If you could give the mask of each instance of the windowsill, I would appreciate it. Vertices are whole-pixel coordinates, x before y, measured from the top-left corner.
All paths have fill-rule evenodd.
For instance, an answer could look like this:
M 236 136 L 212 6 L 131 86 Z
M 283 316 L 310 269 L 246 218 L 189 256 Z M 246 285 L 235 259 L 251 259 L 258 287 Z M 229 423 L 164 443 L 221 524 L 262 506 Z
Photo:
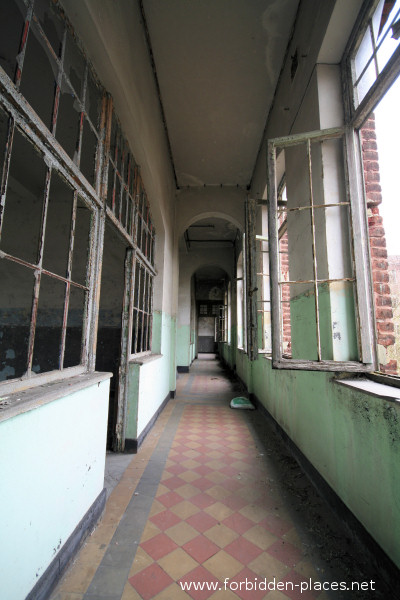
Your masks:
M 134 356 L 133 358 L 129 360 L 129 364 L 134 364 L 143 365 L 163 357 L 163 355 L 161 354 L 147 354 L 149 355 L 145 355 L 135 358 Z
M 112 373 L 98 372 L 91 372 L 82 374 L 56 381 L 42 384 L 42 385 L 9 394 L 2 394 L 0 398 L 0 422 L 7 420 L 21 414 L 40 407 L 60 398 L 80 390 L 99 383 L 112 377 Z
M 353 378 L 333 379 L 334 383 L 358 390 L 372 396 L 390 401 L 396 402 L 400 402 L 400 388 L 375 381 L 374 380 L 365 377 L 361 378 Z

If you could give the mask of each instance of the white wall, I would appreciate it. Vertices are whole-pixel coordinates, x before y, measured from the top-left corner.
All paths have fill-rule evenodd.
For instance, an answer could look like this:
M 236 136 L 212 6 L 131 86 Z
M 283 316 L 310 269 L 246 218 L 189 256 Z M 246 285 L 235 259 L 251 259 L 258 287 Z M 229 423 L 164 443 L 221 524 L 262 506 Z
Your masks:
M 36 583 L 103 489 L 109 384 L 107 380 L 14 417 L 0 423 L 0 491 L 2 514 L 0 521 L 1 556 L 0 571 L 0 598 L 10 600 L 23 600 Z

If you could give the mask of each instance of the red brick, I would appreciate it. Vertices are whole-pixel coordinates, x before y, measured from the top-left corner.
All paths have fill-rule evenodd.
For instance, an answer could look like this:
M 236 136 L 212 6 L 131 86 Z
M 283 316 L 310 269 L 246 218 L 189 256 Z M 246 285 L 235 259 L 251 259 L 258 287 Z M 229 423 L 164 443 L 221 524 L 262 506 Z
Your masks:
M 375 270 L 377 269 L 373 270 L 373 279 L 374 283 L 389 283 L 389 275 L 387 271 L 383 270 Z
M 391 308 L 387 308 L 381 307 L 376 309 L 376 317 L 378 320 L 381 319 L 385 320 L 386 319 L 392 319 L 393 317 L 393 313 Z
M 381 307 L 385 306 L 388 307 L 392 307 L 392 300 L 390 295 L 376 295 L 375 300 L 376 306 L 380 306 Z
M 374 202 L 372 203 L 378 204 L 382 202 L 382 194 L 378 192 L 370 192 L 368 196 L 368 204 Z
M 379 157 L 378 152 L 375 150 L 365 150 L 367 151 L 363 152 L 363 156 L 364 160 L 368 160 L 377 161 Z
M 377 145 L 376 141 L 368 140 L 367 142 L 366 140 L 362 142 L 362 150 L 363 152 L 369 150 L 369 151 L 373 150 L 377 150 Z
M 390 289 L 389 285 L 381 283 L 374 283 L 374 291 L 378 294 L 387 295 L 385 294 L 390 294 Z
M 382 225 L 383 221 L 382 217 L 380 215 L 376 215 L 376 214 L 371 217 L 368 218 L 368 226 L 370 227 L 378 225 Z
M 382 322 L 378 321 L 377 324 L 377 328 L 380 333 L 394 333 L 394 325 L 392 321 L 386 322 Z
M 365 171 L 366 178 L 365 176 L 365 178 L 367 182 L 379 182 L 380 180 L 380 173 L 375 170 L 369 169 Z M 370 163 L 373 164 L 375 163 Z
M 380 249 L 385 249 L 386 247 L 386 240 L 383 236 L 383 238 L 371 238 L 370 241 L 371 248 Z
M 374 130 L 370 129 L 362 128 L 361 131 L 361 136 L 363 140 L 375 140 L 376 138 L 376 133 Z
M 382 189 L 380 183 L 366 183 L 366 190 L 367 194 L 372 193 L 380 193 Z
M 378 344 L 382 345 L 386 347 L 392 345 L 394 345 L 395 341 L 395 337 L 392 335 L 389 334 L 385 335 L 378 335 Z
M 387 270 L 388 268 L 388 261 L 386 260 L 373 260 L 372 263 L 372 267 L 375 271 L 375 269 L 382 270 Z

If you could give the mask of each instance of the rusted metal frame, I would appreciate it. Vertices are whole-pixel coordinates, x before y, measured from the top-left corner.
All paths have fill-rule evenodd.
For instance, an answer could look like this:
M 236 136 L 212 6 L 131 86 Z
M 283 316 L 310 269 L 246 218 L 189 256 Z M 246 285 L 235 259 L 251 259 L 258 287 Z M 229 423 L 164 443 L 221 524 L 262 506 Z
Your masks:
M 16 58 L 17 60 L 17 67 L 15 77 L 15 86 L 17 90 L 19 90 L 25 56 L 28 37 L 33 14 L 33 6 L 31 5 L 27 7 L 27 12 L 23 32 L 20 45 L 19 52 Z
M 8 179 L 12 147 L 15 128 L 15 122 L 11 114 L 8 118 L 8 125 L 7 140 L 5 150 L 3 167 L 1 179 L 0 213 L 0 238 L 1 240 L 2 228 L 4 219 L 4 215 L 6 199 L 6 192 L 8 183 Z
M 53 53 L 53 58 L 55 58 L 58 66 L 58 71 L 57 82 L 54 101 L 52 121 L 52 129 L 51 131 L 54 137 L 56 134 L 57 121 L 58 115 L 60 98 L 62 82 L 63 74 L 63 68 L 65 52 L 66 40 L 66 27 L 64 30 L 62 45 L 61 59 L 59 61 L 56 56 L 51 46 L 46 38 L 47 45 Z
M 330 203 L 317 205 L 313 205 L 313 209 L 321 208 L 325 209 L 331 207 L 350 206 L 350 201 L 346 201 L 344 202 Z M 311 210 L 311 206 L 298 206 L 300 207 L 278 209 L 277 213 L 294 212 L 295 212 L 303 210 Z
M 319 306 L 319 293 L 317 279 L 318 281 L 318 270 L 317 259 L 315 222 L 313 190 L 312 179 L 312 169 L 311 146 L 310 138 L 307 142 L 308 171 L 309 181 L 309 194 L 311 213 L 312 244 L 313 269 L 314 277 L 314 293 L 316 317 L 317 350 L 318 362 L 322 360 L 321 351 L 320 327 Z
M 129 234 L 132 238 L 132 232 L 130 231 L 131 225 L 129 227 L 129 215 L 130 213 L 129 208 L 132 201 L 130 192 L 131 176 L 131 170 L 132 154 L 133 153 L 129 152 L 129 156 L 127 168 L 126 194 L 126 216 L 125 220 L 126 224 L 126 228 Z M 131 218 L 131 224 L 132 222 L 132 216 Z
M 295 359 L 290 359 L 282 357 L 279 361 L 273 361 L 273 368 L 280 369 L 299 370 L 316 371 L 343 372 L 366 373 L 371 371 L 370 366 L 358 362 L 350 361 L 347 362 L 343 361 L 326 361 L 324 360 L 318 361 Z
M 36 115 L 23 96 L 16 91 L 14 85 L 0 66 L 0 102 L 4 107 L 6 111 L 10 113 L 15 123 L 42 152 L 46 156 L 46 160 L 54 167 L 61 172 L 69 184 L 75 189 L 79 187 L 81 196 L 89 206 L 94 208 L 101 205 L 98 195 L 94 192 L 94 188 L 89 184 L 76 165 L 65 152 L 62 147 L 53 136 L 49 135 L 49 131 L 46 127 Z
M 146 350 L 144 347 L 144 323 L 145 317 L 146 311 L 145 313 L 145 308 L 147 285 L 147 272 L 143 266 L 142 265 L 143 273 L 143 293 L 141 307 L 139 307 L 139 309 L 141 313 L 141 324 L 140 347 L 140 352 L 142 352 Z
M 124 295 L 122 313 L 122 333 L 120 343 L 120 358 L 117 399 L 118 397 L 115 436 L 113 443 L 113 451 L 120 452 L 124 451 L 125 446 L 126 416 L 128 397 L 129 357 L 130 353 L 131 327 L 131 317 L 132 297 L 134 288 L 132 285 L 134 278 L 133 272 L 134 268 L 134 250 L 128 249 L 125 257 L 124 280 Z
M 33 355 L 34 343 L 36 328 L 36 324 L 42 272 L 43 256 L 45 238 L 47 214 L 48 208 L 50 184 L 52 167 L 48 165 L 45 182 L 42 209 L 41 224 L 38 251 L 38 260 L 37 267 L 35 270 L 35 281 L 33 293 L 31 315 L 29 336 L 28 345 L 28 355 L 26 377 L 31 377 Z

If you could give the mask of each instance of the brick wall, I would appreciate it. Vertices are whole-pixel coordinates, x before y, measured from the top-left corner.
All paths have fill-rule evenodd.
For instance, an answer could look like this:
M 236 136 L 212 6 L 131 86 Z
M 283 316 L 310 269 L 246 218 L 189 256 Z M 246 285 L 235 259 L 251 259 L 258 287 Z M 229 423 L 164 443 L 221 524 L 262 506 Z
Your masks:
M 372 280 L 373 284 L 378 347 L 380 346 L 380 357 L 383 350 L 386 355 L 386 360 L 380 363 L 380 372 L 397 375 L 397 360 L 393 356 L 393 349 L 395 342 L 392 297 L 389 278 L 388 259 L 385 234 L 382 217 L 380 216 L 379 207 L 382 201 L 382 191 L 380 182 L 378 148 L 376 139 L 375 118 L 372 113 L 361 130 L 362 152 L 364 167 L 364 175 L 368 217 L 369 238 L 372 264 Z

